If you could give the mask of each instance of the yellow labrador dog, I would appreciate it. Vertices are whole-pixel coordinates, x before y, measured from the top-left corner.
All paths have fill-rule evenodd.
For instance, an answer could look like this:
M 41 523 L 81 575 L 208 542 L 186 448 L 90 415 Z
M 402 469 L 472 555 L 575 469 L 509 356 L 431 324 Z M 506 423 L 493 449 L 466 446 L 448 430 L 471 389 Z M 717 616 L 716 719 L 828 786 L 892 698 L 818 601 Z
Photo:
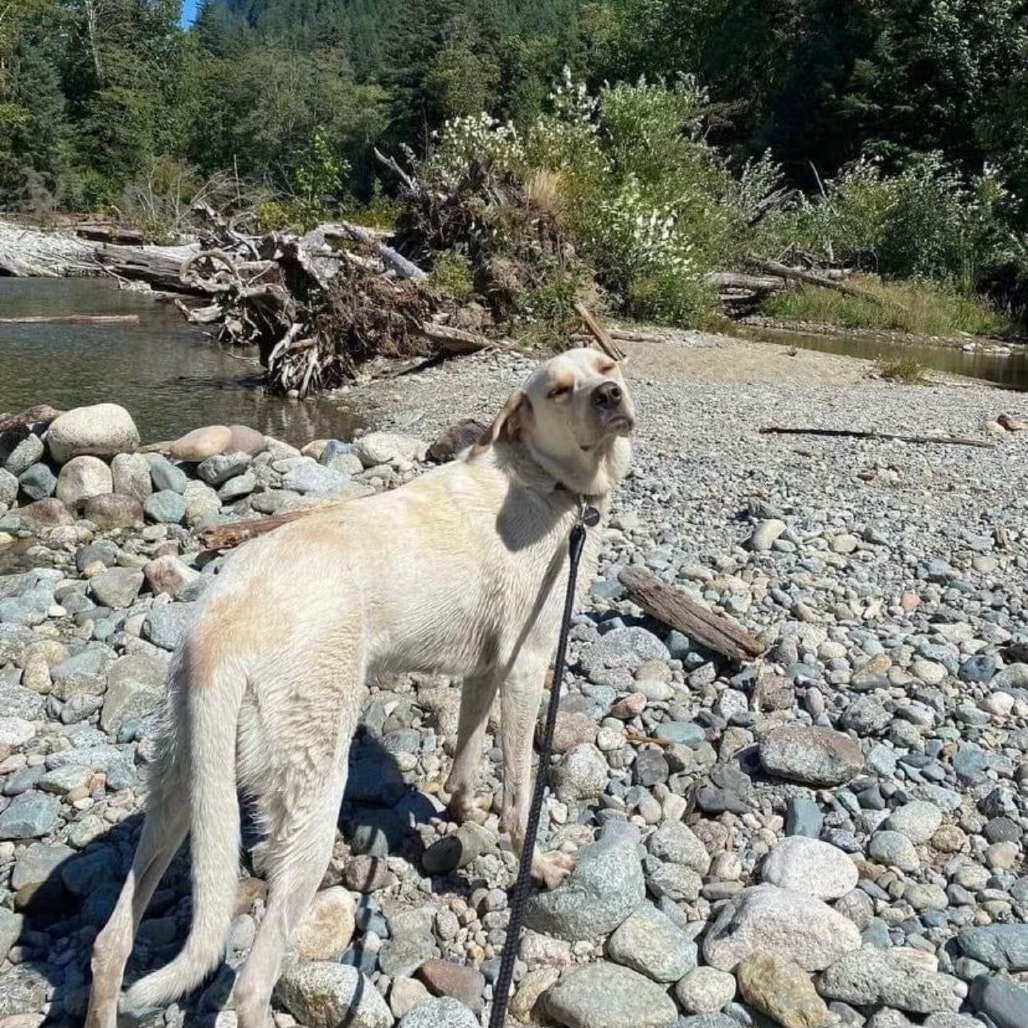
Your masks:
M 266 912 L 234 991 L 239 1028 L 269 1028 L 270 998 L 289 937 L 309 906 L 330 860 L 347 773 L 349 751 L 370 676 L 410 672 L 439 673 L 464 679 L 456 753 L 446 787 L 455 817 L 469 817 L 491 704 L 500 690 L 504 793 L 501 822 L 520 854 L 530 803 L 533 730 L 557 636 L 567 573 L 567 541 L 584 499 L 601 509 L 628 466 L 635 412 L 618 365 L 596 350 L 577 348 L 543 363 L 509 399 L 482 440 L 458 459 L 391 492 L 325 509 L 247 543 L 226 562 L 173 661 L 160 748 L 150 786 L 147 816 L 130 874 L 110 920 L 94 942 L 88 1027 L 115 1028 L 124 971 L 142 913 L 187 832 L 192 832 L 193 924 L 183 950 L 169 965 L 134 984 L 125 998 L 133 1011 L 165 1005 L 201 982 L 220 962 L 234 909 L 239 873 L 240 817 L 236 790 L 252 798 L 267 836 L 254 857 L 269 883 Z M 533 873 L 552 887 L 568 869 L 559 860 L 534 853 Z M 590 532 L 580 581 L 588 584 L 595 571 L 597 540 Z

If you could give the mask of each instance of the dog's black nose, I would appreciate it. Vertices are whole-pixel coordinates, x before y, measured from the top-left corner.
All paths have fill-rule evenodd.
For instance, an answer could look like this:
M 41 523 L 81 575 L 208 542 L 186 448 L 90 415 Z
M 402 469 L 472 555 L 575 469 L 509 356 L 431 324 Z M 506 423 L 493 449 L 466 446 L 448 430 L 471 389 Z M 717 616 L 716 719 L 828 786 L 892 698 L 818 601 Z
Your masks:
M 612 408 L 617 406 L 621 403 L 623 395 L 623 389 L 615 382 L 607 381 L 598 386 L 593 392 L 592 397 L 592 401 L 597 407 L 604 408 Z

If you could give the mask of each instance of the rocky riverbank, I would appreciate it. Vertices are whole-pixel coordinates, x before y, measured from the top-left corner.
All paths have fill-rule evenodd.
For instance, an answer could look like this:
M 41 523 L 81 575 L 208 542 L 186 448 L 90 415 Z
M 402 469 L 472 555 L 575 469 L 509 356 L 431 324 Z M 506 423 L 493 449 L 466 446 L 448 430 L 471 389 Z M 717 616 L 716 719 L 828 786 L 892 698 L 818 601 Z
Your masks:
M 532 899 L 511 1008 L 517 1023 L 589 1028 L 644 1025 L 701 1028 L 860 1026 L 875 1028 L 1023 1028 L 1028 1022 L 1028 890 L 1023 837 L 1028 818 L 1027 434 L 995 431 L 1010 396 L 981 386 L 906 388 L 861 380 L 851 361 L 695 337 L 660 346 L 633 345 L 628 369 L 642 417 L 635 469 L 616 499 L 597 581 L 575 626 L 543 830 L 547 847 L 578 852 L 578 867 L 566 885 Z M 112 407 L 86 409 L 0 437 L 0 586 L 0 1028 L 80 1023 L 87 991 L 89 946 L 110 909 L 130 861 L 165 663 L 185 620 L 224 558 L 202 552 L 199 534 L 222 523 L 387 489 L 424 470 L 430 443 L 459 417 L 487 419 L 529 365 L 513 356 L 485 354 L 366 390 L 377 428 L 353 444 L 314 440 L 304 453 L 239 426 L 209 426 L 164 454 L 142 453 L 130 414 Z M 450 825 L 437 798 L 454 740 L 458 693 L 439 680 L 407 679 L 376 684 L 368 699 L 334 858 L 275 995 L 278 1025 L 476 1026 L 486 1014 L 506 928 L 514 861 L 492 815 L 481 825 Z M 637 563 L 762 635 L 770 650 L 759 665 L 737 668 L 642 616 L 625 597 L 618 571 Z M 189 924 L 188 855 L 180 857 L 147 913 L 128 973 L 133 978 L 174 954 Z M 244 878 L 225 967 L 203 991 L 147 1023 L 182 1024 L 216 1018 L 262 913 L 262 882 Z M 995 449 L 758 435 L 770 423 L 995 438 Z M 483 762 L 483 787 L 498 791 L 496 749 Z

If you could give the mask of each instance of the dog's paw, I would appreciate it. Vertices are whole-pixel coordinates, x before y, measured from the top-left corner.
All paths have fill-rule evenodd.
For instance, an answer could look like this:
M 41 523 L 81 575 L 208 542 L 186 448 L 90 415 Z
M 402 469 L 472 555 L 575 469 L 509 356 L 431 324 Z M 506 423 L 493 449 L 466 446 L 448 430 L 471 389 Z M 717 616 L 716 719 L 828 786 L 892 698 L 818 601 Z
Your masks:
M 478 824 L 484 824 L 490 814 L 493 803 L 493 795 L 489 792 L 472 793 L 468 792 L 457 792 L 447 801 L 447 811 L 451 819 L 458 824 L 472 821 Z
M 533 859 L 531 871 L 532 877 L 543 884 L 547 889 L 552 890 L 562 883 L 574 868 L 576 859 L 571 855 L 555 851 L 544 855 L 536 853 Z

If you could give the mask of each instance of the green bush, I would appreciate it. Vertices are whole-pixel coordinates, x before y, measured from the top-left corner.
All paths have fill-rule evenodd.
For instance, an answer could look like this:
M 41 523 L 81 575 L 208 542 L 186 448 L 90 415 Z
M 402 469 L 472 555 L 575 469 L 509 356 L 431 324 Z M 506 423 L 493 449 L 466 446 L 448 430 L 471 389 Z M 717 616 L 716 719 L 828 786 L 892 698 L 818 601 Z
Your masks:
M 430 277 L 433 284 L 459 302 L 466 302 L 475 292 L 471 267 L 467 259 L 454 251 L 444 251 L 437 259 L 432 269 Z

